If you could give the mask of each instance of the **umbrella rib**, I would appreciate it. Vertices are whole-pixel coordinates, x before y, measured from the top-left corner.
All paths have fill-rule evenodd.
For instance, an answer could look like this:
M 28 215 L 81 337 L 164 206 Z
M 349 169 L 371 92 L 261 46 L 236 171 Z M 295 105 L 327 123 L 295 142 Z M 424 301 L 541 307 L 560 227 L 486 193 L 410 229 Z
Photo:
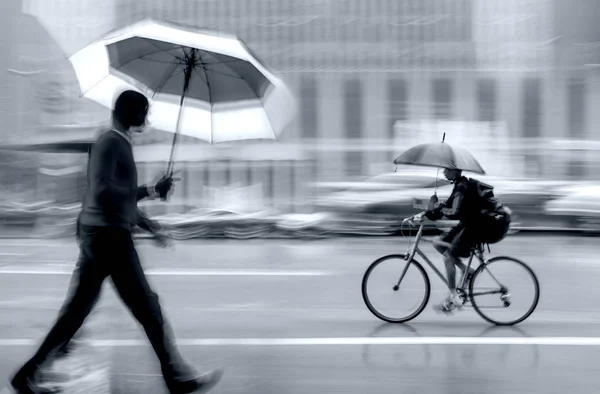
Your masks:
M 185 64 L 181 61 L 177 62 L 169 61 L 163 61 L 151 59 L 146 59 L 142 57 L 143 58 L 138 58 L 138 60 L 142 60 L 148 62 L 160 64 L 171 64 L 180 65 Z
M 109 72 L 109 74 L 103 77 L 95 83 L 88 89 L 80 93 L 80 97 L 83 97 L 92 90 L 98 86 L 103 82 L 109 77 L 114 75 Z M 127 83 L 129 82 L 125 81 L 123 81 Z
M 171 48 L 165 49 L 160 48 L 156 43 L 155 40 L 150 39 L 143 37 L 141 38 L 156 48 L 161 49 L 161 51 L 166 53 L 176 58 L 178 57 L 174 55 L 167 52 L 177 49 L 182 49 L 185 55 L 185 50 L 183 46 L 175 44 L 170 44 L 173 45 Z
M 162 90 L 170 78 L 176 75 L 175 72 L 180 64 L 175 63 L 164 75 L 161 81 L 156 88 L 153 93 L 152 98 L 154 98 L 156 94 Z
M 213 135 L 212 114 L 212 109 L 213 107 L 211 89 L 209 79 L 205 69 L 202 67 L 203 70 L 205 75 L 207 88 L 208 92 L 208 102 L 210 109 L 209 114 L 210 112 L 211 120 L 211 125 L 210 123 L 211 131 L 211 144 L 213 141 Z M 199 71 L 198 73 L 197 69 L 196 66 L 192 67 L 192 71 L 193 71 L 200 76 Z
M 212 65 L 225 64 L 239 62 L 243 62 L 246 60 L 240 59 L 234 59 L 236 60 L 227 61 L 209 62 L 203 63 L 206 65 Z M 208 51 L 207 53 L 209 53 Z
M 184 69 L 180 69 L 176 71 L 171 74 L 167 80 L 167 81 L 181 74 L 186 70 Z
M 197 75 L 200 79 L 201 81 L 207 84 L 208 84 L 208 80 L 207 80 L 206 76 L 201 75 L 197 70 L 195 65 L 192 69 Z
M 203 68 L 204 74 L 204 82 L 206 83 L 208 91 L 208 101 L 212 108 L 212 95 L 210 89 L 210 83 L 208 79 L 208 76 L 204 70 Z M 202 76 L 198 71 L 196 67 L 193 67 L 192 69 L 198 76 L 202 81 Z
M 246 82 L 247 83 L 249 88 L 252 93 L 257 99 L 261 100 L 261 99 L 257 94 L 250 86 L 250 85 L 246 79 L 241 75 L 240 74 L 240 79 Z M 227 69 L 228 69 L 235 73 L 236 71 L 226 64 L 229 63 L 233 63 L 234 61 L 223 61 L 225 62 L 217 63 L 211 63 L 214 64 L 224 64 Z M 236 61 L 245 61 L 241 59 L 237 60 Z M 208 65 L 207 63 L 203 63 L 203 65 Z M 210 70 L 208 71 L 215 72 L 214 70 Z M 206 67 L 203 68 L 206 70 Z
M 121 68 L 130 63 L 136 60 L 140 59 L 145 60 L 144 57 L 153 55 L 161 53 L 164 53 L 178 60 L 181 60 L 174 55 L 167 52 L 168 50 L 172 50 L 172 47 L 171 49 L 165 50 L 161 50 L 153 52 L 147 53 L 143 55 L 135 57 L 120 65 L 118 68 L 114 66 L 115 61 L 111 62 L 110 66 L 116 69 Z
M 236 75 L 233 75 L 229 74 L 214 70 L 209 70 L 211 69 L 204 68 L 205 73 L 206 72 L 209 72 L 225 76 L 230 77 L 235 79 L 244 80 L 244 78 L 240 76 Z
M 223 65 L 228 69 L 235 73 L 237 72 L 227 64 L 229 64 L 237 62 L 242 62 L 245 60 L 239 59 L 235 59 L 237 60 L 227 61 L 218 62 L 210 63 L 203 63 L 204 66 L 219 65 Z

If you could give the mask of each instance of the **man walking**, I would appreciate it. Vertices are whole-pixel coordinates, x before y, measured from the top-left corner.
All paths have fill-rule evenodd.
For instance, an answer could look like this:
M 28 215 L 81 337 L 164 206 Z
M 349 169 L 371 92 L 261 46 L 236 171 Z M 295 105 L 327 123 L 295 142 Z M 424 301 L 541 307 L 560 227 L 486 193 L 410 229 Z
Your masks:
M 33 394 L 41 392 L 37 385 L 37 373 L 42 364 L 51 360 L 56 351 L 67 344 L 81 326 L 95 304 L 104 281 L 107 277 L 111 278 L 120 297 L 143 327 L 160 363 L 163 376 L 170 393 L 179 394 L 198 392 L 205 393 L 217 384 L 223 373 L 221 369 L 199 375 L 183 360 L 174 343 L 173 333 L 163 316 L 158 298 L 147 281 L 139 260 L 132 237 L 132 227 L 137 224 L 155 232 L 156 228 L 139 214 L 136 203 L 145 198 L 159 197 L 165 199 L 172 190 L 174 180 L 171 175 L 165 176 L 155 185 L 149 187 L 137 185 L 137 172 L 131 145 L 131 133 L 143 131 L 150 104 L 145 96 L 133 91 L 125 91 L 117 99 L 113 112 L 113 128 L 100 136 L 92 150 L 88 167 L 88 187 L 79 220 L 80 255 L 69 294 L 62 307 L 57 320 L 36 352 L 12 378 L 11 385 L 17 393 Z

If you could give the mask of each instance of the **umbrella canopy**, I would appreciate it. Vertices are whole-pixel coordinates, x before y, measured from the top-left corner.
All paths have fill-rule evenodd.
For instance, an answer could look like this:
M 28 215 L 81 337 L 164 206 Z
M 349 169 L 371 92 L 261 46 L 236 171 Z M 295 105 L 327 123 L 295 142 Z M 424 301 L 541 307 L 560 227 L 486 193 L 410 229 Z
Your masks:
M 252 139 L 276 139 L 295 116 L 295 100 L 283 82 L 271 73 L 251 52 L 242 41 L 232 36 L 210 31 L 203 31 L 168 23 L 147 20 L 109 34 L 103 39 L 74 54 L 70 59 L 79 80 L 82 95 L 111 108 L 118 94 L 127 89 L 137 90 L 153 98 L 148 120 L 153 127 L 161 130 L 183 134 L 213 143 Z
M 449 145 L 449 144 L 442 142 L 440 143 L 430 143 L 418 145 L 410 149 L 394 160 L 394 164 L 402 164 L 443 168 L 455 169 L 482 174 L 486 173 L 474 157 L 467 150 Z

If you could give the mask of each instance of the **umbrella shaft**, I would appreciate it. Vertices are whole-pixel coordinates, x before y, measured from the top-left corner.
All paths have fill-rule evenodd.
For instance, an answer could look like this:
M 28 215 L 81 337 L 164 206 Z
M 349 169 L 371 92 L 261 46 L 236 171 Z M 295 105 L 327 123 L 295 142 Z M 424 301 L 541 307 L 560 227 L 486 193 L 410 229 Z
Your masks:
M 172 146 L 171 150 L 170 157 L 167 169 L 167 174 L 172 174 L 173 170 L 173 164 L 174 152 L 178 137 L 179 133 L 182 112 L 183 110 L 183 103 L 188 89 L 191 76 L 192 69 L 189 64 L 184 71 L 184 84 L 180 101 L 180 107 L 178 113 L 176 128 L 173 138 Z

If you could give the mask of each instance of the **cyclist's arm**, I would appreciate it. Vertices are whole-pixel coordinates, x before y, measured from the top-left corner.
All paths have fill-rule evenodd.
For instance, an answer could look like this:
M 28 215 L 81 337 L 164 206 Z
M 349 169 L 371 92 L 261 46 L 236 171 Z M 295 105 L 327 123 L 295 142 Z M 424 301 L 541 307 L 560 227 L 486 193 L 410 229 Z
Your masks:
M 451 220 L 456 220 L 460 218 L 462 213 L 466 191 L 466 186 L 460 185 L 457 189 L 453 195 L 449 198 L 444 207 L 440 210 L 440 214 L 445 217 Z
M 460 215 L 462 210 L 462 204 L 464 199 L 463 196 L 460 194 L 453 198 L 452 205 L 440 209 L 440 214 L 444 217 L 449 218 L 447 219 L 454 220 L 461 216 Z
M 428 219 L 433 220 L 438 220 L 442 218 L 443 216 L 441 212 L 443 208 L 445 208 L 447 203 L 439 202 L 437 203 L 436 203 L 434 208 L 425 212 L 425 215 Z

